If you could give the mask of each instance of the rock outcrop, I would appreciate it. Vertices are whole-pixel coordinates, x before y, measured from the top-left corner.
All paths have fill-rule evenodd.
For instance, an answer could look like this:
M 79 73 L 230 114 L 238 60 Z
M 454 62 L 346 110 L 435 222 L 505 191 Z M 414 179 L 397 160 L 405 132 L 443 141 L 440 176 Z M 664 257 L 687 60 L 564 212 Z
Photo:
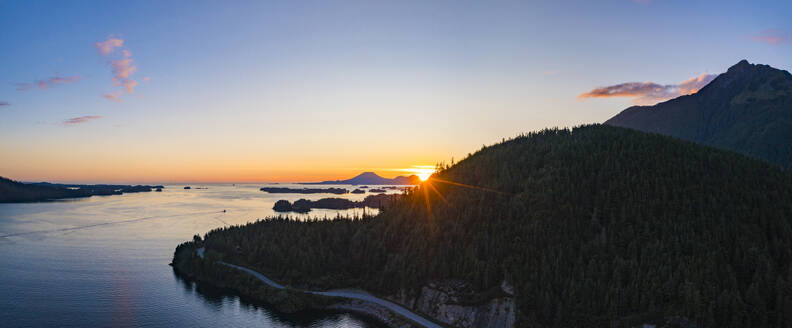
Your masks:
M 441 322 L 454 327 L 466 328 L 479 327 L 513 327 L 516 320 L 516 307 L 512 293 L 512 288 L 504 281 L 501 286 L 501 290 L 495 292 L 491 298 L 482 300 L 480 295 L 473 294 L 469 284 L 458 280 L 447 281 L 430 283 L 422 288 L 416 295 L 403 291 L 398 295 L 390 296 L 389 299 L 400 303 L 415 311 L 419 311 Z

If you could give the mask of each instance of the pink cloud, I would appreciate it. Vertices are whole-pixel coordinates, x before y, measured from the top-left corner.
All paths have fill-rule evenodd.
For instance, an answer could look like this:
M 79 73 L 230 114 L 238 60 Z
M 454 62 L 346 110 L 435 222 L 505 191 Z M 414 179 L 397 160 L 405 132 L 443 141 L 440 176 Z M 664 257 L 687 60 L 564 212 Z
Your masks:
M 604 87 L 596 88 L 590 91 L 579 95 L 578 99 L 619 97 L 632 98 L 633 103 L 641 105 L 649 105 L 675 98 L 684 95 L 692 94 L 697 92 L 703 87 L 712 81 L 718 75 L 714 74 L 703 74 L 688 79 L 678 84 L 664 85 L 652 82 L 628 82 Z
M 112 93 L 107 93 L 103 95 L 104 98 L 112 101 L 123 102 L 123 99 L 120 98 L 121 93 L 119 90 L 118 92 Z
M 40 80 L 35 83 L 42 90 L 46 90 L 47 87 L 57 84 L 65 84 L 72 83 L 77 81 L 82 77 L 78 76 L 66 77 L 60 77 L 56 76 L 50 78 L 46 80 Z
M 132 58 L 132 54 L 124 45 L 124 40 L 110 37 L 105 41 L 94 44 L 102 55 L 112 55 L 108 63 L 110 65 L 112 73 L 112 86 L 121 86 L 128 95 L 134 93 L 134 89 L 139 83 L 131 77 L 139 69 Z M 121 102 L 122 91 L 105 94 L 103 97 L 109 100 L 117 101 Z M 114 51 L 116 47 L 121 50 L 120 54 Z
M 36 86 L 42 90 L 45 90 L 49 87 L 59 84 L 67 84 L 76 82 L 82 78 L 80 76 L 62 77 L 58 76 L 54 76 L 49 78 L 45 80 L 38 80 L 33 83 L 16 83 L 15 85 L 17 91 L 26 91 L 30 90 L 34 86 Z
M 89 121 L 98 119 L 102 118 L 102 116 L 94 115 L 89 115 L 91 116 L 86 116 L 78 117 L 67 119 L 62 122 L 63 125 L 72 125 L 84 123 Z
M 121 84 L 125 89 L 128 94 L 130 94 L 134 92 L 134 87 L 137 86 L 137 82 L 135 80 L 129 79 L 127 80 L 123 80 L 121 83 Z
M 0 107 L 9 106 L 10 106 L 10 103 L 5 101 L 0 101 Z
M 114 77 L 114 81 L 122 80 L 127 79 L 138 69 L 134 64 L 133 60 L 129 58 L 113 61 L 111 64 Z
M 709 74 L 703 73 L 697 77 L 693 77 L 678 84 L 677 87 L 680 95 L 686 95 L 693 94 L 697 92 L 702 88 L 711 82 L 718 74 Z
M 788 43 L 792 40 L 788 34 L 784 33 L 779 29 L 768 29 L 762 31 L 759 33 L 751 36 L 752 40 L 772 45 L 776 45 Z
M 116 47 L 122 47 L 124 43 L 123 39 L 114 38 L 110 36 L 106 41 L 100 42 L 95 43 L 95 46 L 102 55 L 107 55 L 113 52 Z

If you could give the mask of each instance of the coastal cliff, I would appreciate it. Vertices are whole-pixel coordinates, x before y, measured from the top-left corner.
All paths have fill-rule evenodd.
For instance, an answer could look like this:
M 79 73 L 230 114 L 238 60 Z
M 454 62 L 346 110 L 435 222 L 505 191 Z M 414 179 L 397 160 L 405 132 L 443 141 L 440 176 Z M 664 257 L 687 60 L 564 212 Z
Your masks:
M 463 281 L 455 280 L 450 280 L 439 282 L 434 282 L 422 287 L 419 292 L 412 295 L 402 289 L 399 294 L 388 297 L 390 299 L 405 305 L 416 311 L 426 314 L 439 321 L 454 327 L 466 328 L 481 327 L 513 327 L 516 320 L 516 308 L 513 296 L 513 288 L 504 281 L 501 285 L 500 290 L 496 290 L 497 297 L 476 301 L 483 295 L 471 294 L 470 285 Z

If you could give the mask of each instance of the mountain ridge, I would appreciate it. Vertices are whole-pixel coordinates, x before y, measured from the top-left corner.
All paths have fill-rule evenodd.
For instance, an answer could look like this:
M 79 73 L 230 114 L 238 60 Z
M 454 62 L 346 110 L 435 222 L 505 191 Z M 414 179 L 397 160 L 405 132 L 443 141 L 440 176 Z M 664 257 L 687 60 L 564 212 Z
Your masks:
M 792 74 L 786 71 L 774 68 L 768 65 L 752 64 L 745 60 L 741 60 L 696 93 L 682 96 L 651 106 L 631 106 L 603 123 L 642 131 L 667 135 L 741 153 L 766 160 L 786 168 L 792 167 Z

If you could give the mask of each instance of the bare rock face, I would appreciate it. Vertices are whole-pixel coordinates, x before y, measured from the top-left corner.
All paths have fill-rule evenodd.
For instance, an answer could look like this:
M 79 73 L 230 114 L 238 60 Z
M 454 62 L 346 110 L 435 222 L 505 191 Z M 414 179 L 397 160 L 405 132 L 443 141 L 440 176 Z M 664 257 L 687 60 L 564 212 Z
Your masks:
M 454 327 L 466 328 L 479 327 L 513 327 L 516 320 L 516 306 L 511 293 L 511 288 L 507 283 L 502 284 L 502 292 L 496 297 L 486 300 L 482 300 L 475 297 L 469 285 L 463 281 L 449 280 L 450 281 L 434 282 L 424 286 L 415 296 L 403 291 L 396 295 L 388 297 L 392 300 L 407 306 L 413 310 L 421 312 L 439 321 Z

